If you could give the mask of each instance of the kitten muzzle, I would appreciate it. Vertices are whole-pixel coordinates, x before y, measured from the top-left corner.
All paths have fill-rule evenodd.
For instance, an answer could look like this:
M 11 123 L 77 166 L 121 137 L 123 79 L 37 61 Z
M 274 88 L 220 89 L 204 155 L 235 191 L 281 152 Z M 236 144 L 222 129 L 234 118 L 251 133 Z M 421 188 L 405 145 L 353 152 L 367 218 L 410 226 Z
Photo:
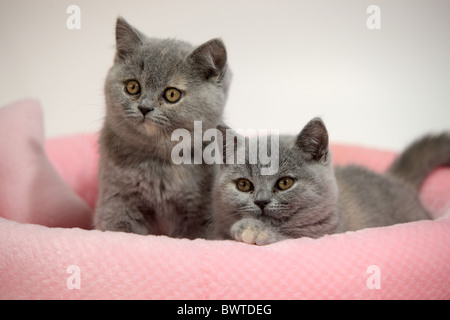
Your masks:
M 138 108 L 142 115 L 145 117 L 147 113 L 148 113 L 154 110 L 154 107 L 150 106 L 138 106 Z
M 266 205 L 270 203 L 270 200 L 268 199 L 258 199 L 260 200 L 255 200 L 254 202 L 261 210 L 263 214 L 264 210 L 264 209 Z

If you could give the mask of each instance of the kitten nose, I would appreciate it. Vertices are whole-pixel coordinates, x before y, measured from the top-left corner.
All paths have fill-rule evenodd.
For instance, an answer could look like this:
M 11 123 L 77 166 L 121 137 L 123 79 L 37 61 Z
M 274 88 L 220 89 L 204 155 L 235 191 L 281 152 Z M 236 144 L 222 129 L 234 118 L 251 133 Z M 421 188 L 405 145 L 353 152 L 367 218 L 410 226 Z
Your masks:
M 270 200 L 266 199 L 263 199 L 259 200 L 254 200 L 254 203 L 259 207 L 260 207 L 261 210 L 263 210 L 265 206 L 269 203 L 270 203 Z
M 154 107 L 142 106 L 138 106 L 138 108 L 143 115 L 144 116 L 148 113 L 154 110 Z

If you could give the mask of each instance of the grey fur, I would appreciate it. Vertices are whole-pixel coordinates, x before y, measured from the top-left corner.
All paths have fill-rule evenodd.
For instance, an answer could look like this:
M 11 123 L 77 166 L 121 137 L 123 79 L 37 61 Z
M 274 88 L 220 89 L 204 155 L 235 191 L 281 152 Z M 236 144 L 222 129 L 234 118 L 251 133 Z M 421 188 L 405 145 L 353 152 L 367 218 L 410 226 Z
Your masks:
M 122 231 L 143 234 L 162 234 L 171 236 L 192 238 L 199 237 L 210 210 L 211 193 L 215 167 L 210 165 L 174 165 L 171 160 L 171 150 L 178 141 L 171 141 L 171 133 L 178 128 L 184 128 L 192 132 L 194 127 L 194 121 L 202 121 L 203 130 L 216 127 L 221 120 L 231 76 L 227 66 L 226 50 L 221 40 L 213 39 L 196 48 L 186 42 L 170 39 L 157 39 L 147 37 L 119 17 L 116 24 L 116 56 L 105 83 L 106 115 L 100 138 L 99 196 L 95 216 L 95 228 L 102 230 Z M 178 103 L 169 103 L 163 96 L 164 90 L 173 86 L 183 93 Z M 130 95 L 125 91 L 126 82 L 132 79 L 137 80 L 142 88 L 140 94 Z M 139 108 L 150 110 L 145 115 Z
M 328 146 L 328 135 L 324 124 L 318 117 L 308 123 L 298 136 L 279 136 L 279 172 L 272 176 L 260 175 L 261 164 L 224 164 L 218 176 L 214 189 L 212 222 L 209 227 L 209 238 L 214 239 L 231 239 L 259 245 L 271 243 L 289 238 L 309 237 L 317 238 L 327 234 L 331 234 L 366 228 L 385 226 L 417 220 L 429 219 L 429 215 L 420 202 L 418 195 L 418 187 L 428 174 L 439 165 L 450 164 L 450 132 L 437 136 L 428 136 L 412 144 L 398 159 L 387 173 L 380 175 L 358 166 L 333 167 Z M 247 179 L 253 183 L 254 189 L 250 192 L 243 192 L 238 190 L 235 182 L 242 178 Z M 295 183 L 287 190 L 277 190 L 275 183 L 282 177 L 291 177 Z M 257 204 L 262 194 L 266 204 L 262 210 Z M 250 155 L 246 149 L 247 160 Z
M 390 173 L 400 178 L 410 184 L 416 189 L 419 189 L 421 185 L 429 173 L 436 167 L 445 165 L 450 166 L 450 144 L 449 142 L 450 138 L 449 133 L 443 133 L 440 135 L 432 135 L 426 136 L 409 146 L 396 160 L 392 165 L 389 170 Z

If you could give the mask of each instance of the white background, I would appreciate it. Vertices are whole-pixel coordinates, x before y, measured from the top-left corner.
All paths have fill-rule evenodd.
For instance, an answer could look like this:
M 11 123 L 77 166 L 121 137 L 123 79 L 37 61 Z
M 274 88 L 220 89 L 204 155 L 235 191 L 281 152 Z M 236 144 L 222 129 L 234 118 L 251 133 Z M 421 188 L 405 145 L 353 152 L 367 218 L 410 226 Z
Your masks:
M 69 134 L 96 132 L 100 129 L 104 112 L 103 82 L 114 57 L 114 29 L 116 16 L 121 15 L 146 34 L 153 37 L 172 37 L 199 44 L 215 37 L 222 37 L 227 47 L 230 65 L 234 75 L 225 115 L 226 122 L 232 127 L 244 129 L 257 128 L 278 129 L 282 132 L 297 133 L 311 117 L 321 116 L 327 125 L 332 142 L 343 142 L 395 150 L 399 150 L 413 139 L 425 133 L 450 129 L 450 1 L 399 1 L 329 0 L 325 1 L 273 0 L 238 0 L 216 1 L 212 0 L 94 1 L 74 1 L 56 0 L 24 1 L 0 0 L 0 106 L 28 97 L 38 99 L 43 105 L 47 138 Z M 67 7 L 76 3 L 81 9 L 81 30 L 70 30 L 66 27 Z M 369 30 L 365 24 L 369 16 L 365 9 L 373 3 L 381 8 L 381 30 Z

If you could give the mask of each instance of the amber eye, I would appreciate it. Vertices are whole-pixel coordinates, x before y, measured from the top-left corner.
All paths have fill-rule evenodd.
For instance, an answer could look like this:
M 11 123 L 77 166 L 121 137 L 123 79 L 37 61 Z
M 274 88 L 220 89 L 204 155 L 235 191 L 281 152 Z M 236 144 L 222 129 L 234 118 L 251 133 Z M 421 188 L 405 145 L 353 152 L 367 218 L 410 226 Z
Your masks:
M 239 190 L 243 192 L 248 192 L 252 190 L 253 190 L 253 186 L 251 182 L 247 179 L 242 178 L 244 179 L 239 179 L 236 184 L 238 189 Z
M 126 87 L 126 91 L 131 95 L 135 95 L 139 93 L 140 93 L 140 86 L 137 80 L 131 80 L 127 82 Z
M 169 88 L 164 92 L 164 96 L 167 101 L 173 103 L 177 102 L 181 97 L 181 93 L 178 89 L 174 88 Z
M 280 190 L 286 190 L 290 188 L 293 184 L 294 183 L 293 179 L 288 177 L 286 177 L 279 179 L 277 182 L 277 188 Z

